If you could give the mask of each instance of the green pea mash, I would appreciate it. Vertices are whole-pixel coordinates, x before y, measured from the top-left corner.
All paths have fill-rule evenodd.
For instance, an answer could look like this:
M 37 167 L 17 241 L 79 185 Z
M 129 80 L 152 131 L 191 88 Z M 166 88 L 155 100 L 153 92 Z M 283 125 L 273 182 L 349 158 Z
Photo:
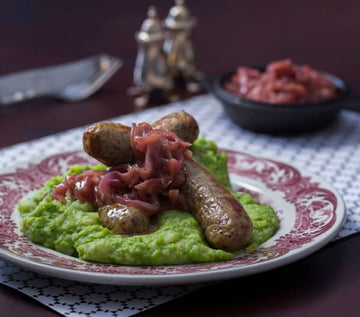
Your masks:
M 72 200 L 69 196 L 66 203 L 51 199 L 51 194 L 54 186 L 60 184 L 65 177 L 70 174 L 78 174 L 87 169 L 106 169 L 103 165 L 91 166 L 80 166 L 76 165 L 63 175 L 52 178 L 31 197 L 23 200 L 19 203 L 18 208 L 22 217 L 21 229 L 25 236 L 34 242 L 62 253 L 77 257 L 83 260 L 102 263 L 129 265 L 169 265 L 218 261 L 232 259 L 235 254 L 209 247 L 206 242 L 200 226 L 194 218 L 189 213 L 177 210 L 169 210 L 156 215 L 158 230 L 148 234 L 131 236 L 125 236 L 117 235 L 101 225 L 97 211 L 90 204 Z M 279 221 L 271 207 L 260 204 L 247 194 L 234 192 L 230 184 L 227 168 L 227 153 L 218 153 L 214 142 L 200 138 L 192 144 L 193 157 L 214 175 L 242 203 L 253 223 L 253 232 L 252 237 L 245 251 L 251 252 L 268 239 L 278 230 Z

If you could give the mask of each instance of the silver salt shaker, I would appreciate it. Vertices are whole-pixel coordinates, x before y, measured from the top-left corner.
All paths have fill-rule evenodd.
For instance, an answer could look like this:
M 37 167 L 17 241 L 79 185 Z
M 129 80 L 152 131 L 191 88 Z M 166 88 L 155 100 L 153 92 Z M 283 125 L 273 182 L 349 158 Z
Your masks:
M 196 70 L 195 63 L 195 56 L 192 41 L 192 31 L 196 24 L 196 20 L 190 13 L 183 0 L 176 0 L 175 5 L 170 10 L 167 17 L 164 22 L 165 27 L 167 31 L 167 36 L 164 45 L 164 50 L 167 56 L 168 65 L 173 78 L 182 78 L 189 84 L 196 82 L 201 78 L 201 73 Z
M 148 10 L 147 14 L 147 18 L 142 24 L 140 31 L 135 34 L 138 45 L 138 51 L 133 74 L 133 81 L 135 86 L 130 89 L 129 93 L 137 97 L 135 99 L 135 104 L 139 106 L 144 106 L 148 104 L 151 94 L 155 91 L 159 91 L 163 92 L 165 96 L 169 95 L 173 87 L 173 80 L 168 67 L 166 55 L 163 49 L 163 47 L 166 35 L 159 18 L 155 7 L 151 6 Z

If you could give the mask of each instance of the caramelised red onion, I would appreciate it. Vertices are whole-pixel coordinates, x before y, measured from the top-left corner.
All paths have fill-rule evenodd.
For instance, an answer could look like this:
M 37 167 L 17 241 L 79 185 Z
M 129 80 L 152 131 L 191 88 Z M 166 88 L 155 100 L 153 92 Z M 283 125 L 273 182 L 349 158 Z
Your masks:
M 301 65 L 295 64 L 289 59 L 277 61 L 268 64 L 264 72 L 248 67 L 240 67 L 237 71 L 223 87 L 230 92 L 245 98 L 257 101 L 278 104 L 307 103 L 316 103 L 332 99 L 337 97 L 339 92 L 335 84 L 325 75 L 315 70 L 308 65 Z
M 111 204 L 115 202 L 136 207 L 146 213 L 151 214 L 170 208 L 186 209 L 185 200 L 179 191 L 186 178 L 183 162 L 184 158 L 191 158 L 192 153 L 187 148 L 190 144 L 181 140 L 177 135 L 171 132 L 159 129 L 153 129 L 148 123 L 132 124 L 131 140 L 134 162 L 110 168 L 106 172 L 88 170 L 78 175 L 70 175 L 59 185 L 54 188 L 52 198 L 64 201 L 67 193 L 74 199 L 90 203 L 97 207 Z
M 73 199 L 77 199 L 83 202 L 88 202 L 95 206 L 99 205 L 99 198 L 97 194 L 97 189 L 100 182 L 101 177 L 105 174 L 105 171 L 86 170 L 79 174 L 73 174 L 66 177 L 59 185 L 55 186 L 52 194 L 52 198 L 66 203 L 66 195 L 70 195 Z

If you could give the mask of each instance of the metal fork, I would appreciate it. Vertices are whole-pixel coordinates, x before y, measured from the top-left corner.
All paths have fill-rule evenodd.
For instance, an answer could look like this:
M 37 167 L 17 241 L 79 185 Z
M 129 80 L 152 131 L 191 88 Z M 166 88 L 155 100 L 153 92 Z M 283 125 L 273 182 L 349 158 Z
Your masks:
M 87 98 L 103 86 L 105 82 L 109 80 L 123 64 L 121 60 L 112 56 L 102 54 L 75 62 L 44 68 L 26 71 L 21 72 L 4 76 L 0 78 L 0 104 L 6 105 L 42 96 L 52 96 L 70 102 L 78 101 Z

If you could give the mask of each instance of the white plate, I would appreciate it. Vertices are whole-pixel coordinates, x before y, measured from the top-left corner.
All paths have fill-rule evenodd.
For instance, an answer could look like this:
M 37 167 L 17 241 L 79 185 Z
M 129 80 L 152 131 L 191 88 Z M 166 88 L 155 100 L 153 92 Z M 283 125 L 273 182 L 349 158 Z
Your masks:
M 24 197 L 43 185 L 49 177 L 63 173 L 70 165 L 95 163 L 81 151 L 59 154 L 0 172 L 0 257 L 27 269 L 48 275 L 73 280 L 105 284 L 134 285 L 183 284 L 233 278 L 257 273 L 276 268 L 295 261 L 308 255 L 319 249 L 335 237 L 345 221 L 345 206 L 339 193 L 329 184 L 317 176 L 284 163 L 235 151 L 228 151 L 231 180 L 235 188 L 251 192 L 257 200 L 272 206 L 281 220 L 280 230 L 275 235 L 252 254 L 244 254 L 232 260 L 222 262 L 171 266 L 159 266 L 137 267 L 97 264 L 87 262 L 44 248 L 33 243 L 21 234 L 19 228 L 20 217 L 17 207 L 18 202 Z

